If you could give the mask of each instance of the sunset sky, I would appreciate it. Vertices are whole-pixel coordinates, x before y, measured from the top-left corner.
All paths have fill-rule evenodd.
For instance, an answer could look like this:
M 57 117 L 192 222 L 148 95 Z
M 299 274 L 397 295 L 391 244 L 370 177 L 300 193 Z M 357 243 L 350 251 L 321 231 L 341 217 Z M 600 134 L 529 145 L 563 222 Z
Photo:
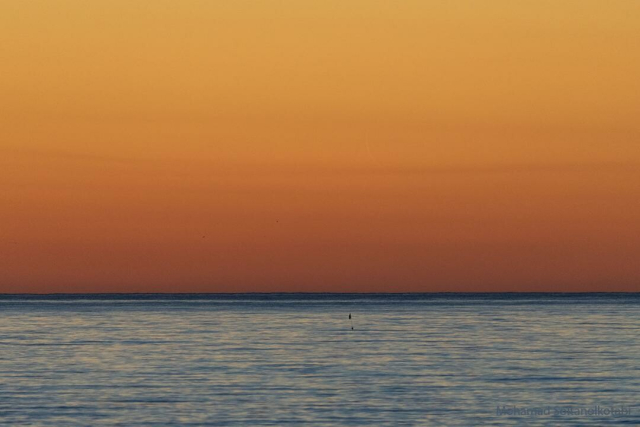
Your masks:
M 560 1 L 366 0 L 200 0 L 82 0 L 36 1 L 0 0 L 0 292 L 197 292 L 640 291 L 640 1 L 564 0 Z

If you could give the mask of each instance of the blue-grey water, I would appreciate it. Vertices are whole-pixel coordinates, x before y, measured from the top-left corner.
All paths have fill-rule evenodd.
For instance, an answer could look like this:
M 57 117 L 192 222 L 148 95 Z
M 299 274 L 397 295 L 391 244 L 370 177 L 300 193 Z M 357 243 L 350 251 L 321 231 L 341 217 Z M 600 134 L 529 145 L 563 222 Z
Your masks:
M 541 294 L 447 295 L 251 295 L 0 296 L 0 425 L 121 426 L 209 425 L 257 426 L 264 425 L 422 425 L 426 426 L 525 425 L 640 425 L 640 294 L 561 295 Z M 347 315 L 352 314 L 354 331 Z

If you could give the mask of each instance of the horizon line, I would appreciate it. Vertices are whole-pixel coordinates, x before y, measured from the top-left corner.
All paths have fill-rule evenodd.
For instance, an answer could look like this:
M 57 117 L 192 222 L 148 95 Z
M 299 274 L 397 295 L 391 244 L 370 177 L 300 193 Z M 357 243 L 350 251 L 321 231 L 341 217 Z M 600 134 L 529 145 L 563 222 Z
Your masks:
M 101 295 L 126 296 L 157 295 L 161 296 L 166 295 L 181 295 L 185 296 L 194 295 L 212 296 L 223 295 L 481 295 L 504 294 L 529 295 L 591 295 L 614 294 L 636 294 L 640 295 L 640 291 L 467 291 L 463 292 L 459 291 L 431 292 L 427 291 L 423 292 L 316 292 L 295 292 L 285 291 L 279 292 L 274 292 L 63 292 L 41 293 L 8 293 L 0 292 L 0 298 L 6 296 L 63 296 L 67 295 L 82 296 L 96 296 Z

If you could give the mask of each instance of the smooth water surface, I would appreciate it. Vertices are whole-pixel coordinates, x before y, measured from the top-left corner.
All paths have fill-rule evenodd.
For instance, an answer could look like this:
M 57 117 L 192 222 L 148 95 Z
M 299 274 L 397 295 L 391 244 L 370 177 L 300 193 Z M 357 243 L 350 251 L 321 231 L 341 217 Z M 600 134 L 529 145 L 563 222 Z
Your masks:
M 640 425 L 640 408 L 635 407 L 640 391 L 640 294 L 569 295 L 525 294 L 463 295 L 251 295 L 0 296 L 0 423 L 12 425 L 124 425 L 128 426 L 179 425 L 391 425 Z M 582 410 L 580 414 L 511 415 L 498 413 L 498 408 L 536 408 Z M 630 408 L 628 413 L 610 415 L 583 412 L 598 405 L 603 408 Z M 353 314 L 354 331 L 347 317 Z

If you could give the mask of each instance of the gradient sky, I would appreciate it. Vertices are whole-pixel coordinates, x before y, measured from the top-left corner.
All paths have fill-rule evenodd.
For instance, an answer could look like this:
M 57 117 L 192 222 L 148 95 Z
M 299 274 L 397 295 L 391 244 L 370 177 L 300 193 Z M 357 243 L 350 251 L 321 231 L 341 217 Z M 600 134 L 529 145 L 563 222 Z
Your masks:
M 0 292 L 484 291 L 640 291 L 640 2 L 635 0 L 472 1 L 452 0 L 307 0 L 251 1 L 81 0 L 35 1 L 0 0 Z

